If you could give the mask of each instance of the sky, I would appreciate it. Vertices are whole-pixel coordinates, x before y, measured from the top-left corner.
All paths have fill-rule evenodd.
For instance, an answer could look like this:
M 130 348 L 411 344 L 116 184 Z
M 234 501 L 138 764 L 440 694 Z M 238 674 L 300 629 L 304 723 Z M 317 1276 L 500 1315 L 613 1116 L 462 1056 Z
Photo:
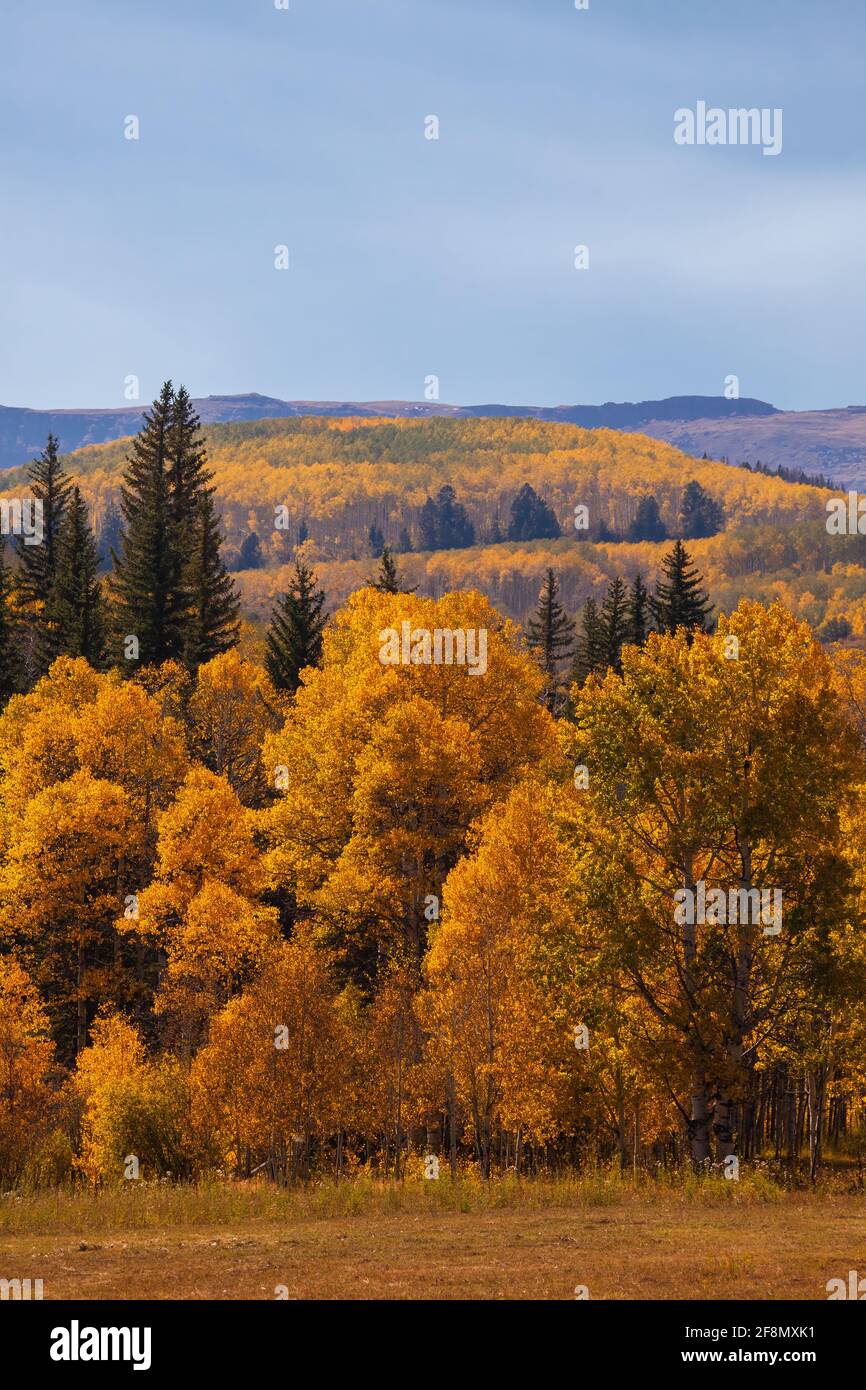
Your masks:
M 123 407 L 133 376 L 145 403 L 169 376 L 198 396 L 253 391 L 286 399 L 420 400 L 437 388 L 442 402 L 556 405 L 721 393 L 736 376 L 740 393 L 792 410 L 866 403 L 866 104 L 862 98 L 866 3 L 856 0 L 595 0 L 579 11 L 572 0 L 290 0 L 286 10 L 269 0 L 3 0 L 0 27 L 0 404 L 42 407 Z M 783 143 L 776 157 L 754 145 L 676 144 L 674 112 L 707 107 L 782 109 Z M 588 269 L 575 269 L 575 246 L 588 247 Z M 288 247 L 288 270 L 274 265 L 280 246 Z M 440 138 L 424 138 L 432 115 Z

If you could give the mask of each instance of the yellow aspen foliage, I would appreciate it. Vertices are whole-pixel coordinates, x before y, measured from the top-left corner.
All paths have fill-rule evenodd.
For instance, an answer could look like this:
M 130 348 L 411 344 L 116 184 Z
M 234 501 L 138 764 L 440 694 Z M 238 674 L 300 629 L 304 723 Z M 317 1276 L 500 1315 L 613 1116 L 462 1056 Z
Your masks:
M 81 1145 L 78 1165 L 91 1181 L 123 1178 L 122 1155 L 118 1150 L 117 1121 L 124 1089 L 135 1084 L 145 1068 L 145 1048 L 138 1030 L 119 1015 L 104 1009 L 97 1014 L 91 1027 L 90 1045 L 79 1053 L 73 1078 L 73 1086 L 81 1104 Z
M 346 1084 L 349 1065 L 341 1006 L 327 954 L 302 932 L 279 948 L 261 975 L 212 1020 L 207 1044 L 198 1052 L 192 1067 L 193 1113 L 200 1136 L 215 1142 L 224 1162 L 241 1172 L 265 1165 L 274 1178 L 294 1177 L 308 1165 L 312 1141 L 325 1139 L 343 1127 L 351 1112 L 350 1088 Z
M 359 1044 L 363 1082 L 359 1095 L 358 1121 L 361 1131 L 381 1146 L 383 1167 L 386 1174 L 392 1167 L 396 1178 L 403 1173 L 402 1157 L 412 1123 L 419 1118 L 418 1080 L 423 1049 L 423 1036 L 416 1008 L 418 973 L 414 964 L 394 962 L 383 975 L 374 999 L 364 1013 Z
M 862 776 L 856 735 L 839 698 L 831 665 L 806 628 L 777 604 L 769 609 L 744 600 L 713 634 L 650 636 L 645 649 L 624 648 L 622 680 L 612 675 L 574 692 L 575 726 L 566 738 L 574 763 L 588 770 L 588 786 L 574 795 L 575 897 L 592 934 L 600 975 L 614 982 L 623 978 L 645 1007 L 645 1028 L 665 1069 L 665 1082 L 688 1117 L 694 1160 L 706 1161 L 712 1127 L 720 1160 L 730 1153 L 730 1112 L 752 1089 L 758 1039 L 771 1020 L 777 1029 L 800 1008 L 814 968 L 813 953 L 820 937 L 846 916 L 850 887 L 840 820 Z
M 53 1097 L 48 1077 L 54 1062 L 54 1047 L 50 1039 L 48 1016 L 30 977 L 12 955 L 0 956 L 0 1183 L 7 1189 L 20 1178 L 42 1135 Z
M 168 1176 L 184 1179 L 206 1158 L 192 1137 L 188 1077 L 176 1059 L 169 1056 L 148 1060 L 139 1031 L 122 1017 L 104 1010 L 93 1020 L 90 1045 L 79 1055 L 72 1084 L 79 1101 L 81 1120 L 80 1169 L 92 1183 L 129 1181 Z
M 156 1003 L 157 1011 L 172 1016 L 186 1047 L 199 1037 L 204 1023 L 255 971 L 277 938 L 277 911 L 256 901 L 266 876 L 253 837 L 254 820 L 226 779 L 197 766 L 187 775 L 174 802 L 159 817 L 154 880 L 137 897 L 137 916 L 119 918 L 117 927 L 160 949 L 167 962 Z
M 82 769 L 64 782 L 54 783 L 30 798 L 0 869 L 0 941 L 14 948 L 48 1003 L 55 1037 L 65 1058 L 83 1048 L 89 1014 L 101 1002 L 122 997 L 125 989 L 114 926 L 120 902 L 120 868 L 128 844 L 130 819 L 127 797 L 121 788 Z
M 450 874 L 445 886 L 443 919 L 435 931 L 424 969 L 428 987 L 419 1000 L 419 1012 L 428 1036 L 428 1063 L 434 1063 L 442 1083 L 453 1077 L 457 1102 L 467 1117 L 483 1174 L 489 1172 L 493 1139 L 500 1128 L 520 1132 L 542 1144 L 566 1123 L 574 1098 L 583 1086 L 580 1059 L 574 1048 L 574 1026 L 581 1021 L 580 1002 L 570 987 L 570 958 L 574 939 L 563 891 L 568 865 L 567 847 L 557 839 L 551 813 L 557 792 L 533 780 L 519 785 L 480 827 L 474 849 Z
M 348 907 L 362 920 L 366 909 L 366 889 L 348 890 L 344 870 L 363 877 L 363 860 L 376 855 L 375 874 L 386 881 L 382 900 L 392 900 L 380 940 L 364 925 L 366 961 L 352 964 L 369 976 L 369 959 L 389 950 L 394 937 L 395 902 L 406 944 L 423 943 L 426 920 L 420 912 L 422 892 L 436 896 L 458 853 L 471 817 L 503 797 L 525 769 L 555 757 L 554 723 L 536 701 L 542 677 L 530 655 L 521 647 L 518 631 L 476 593 L 449 594 L 438 601 L 365 589 L 355 595 L 325 631 L 322 667 L 307 672 L 282 731 L 265 739 L 263 761 L 280 800 L 262 816 L 271 844 L 267 862 L 275 884 L 289 886 L 302 906 L 314 908 L 327 920 L 334 910 L 333 939 L 339 944 Z M 418 660 L 390 665 L 381 653 L 403 639 L 405 622 L 410 633 L 457 632 L 485 647 L 484 666 Z M 420 802 L 430 794 L 446 817 L 438 832 Z M 393 885 L 407 874 L 415 886 L 395 900 Z M 434 749 L 440 735 L 444 743 L 437 776 Z
M 281 701 L 262 668 L 243 658 L 235 647 L 199 668 L 189 704 L 192 747 L 197 758 L 212 771 L 226 778 L 245 805 L 260 805 L 266 800 L 268 788 L 261 759 L 261 749 L 266 733 L 279 727 L 285 714 Z

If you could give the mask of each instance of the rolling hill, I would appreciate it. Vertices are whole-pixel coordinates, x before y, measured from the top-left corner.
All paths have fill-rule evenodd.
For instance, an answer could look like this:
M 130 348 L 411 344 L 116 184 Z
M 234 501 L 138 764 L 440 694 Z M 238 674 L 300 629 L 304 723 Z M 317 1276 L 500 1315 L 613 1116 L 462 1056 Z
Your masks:
M 548 407 L 497 405 L 458 406 L 434 402 L 377 401 L 364 403 L 287 401 L 251 393 L 200 398 L 194 403 L 205 425 L 269 419 L 304 417 L 386 419 L 530 418 L 555 423 L 638 432 L 670 442 L 688 453 L 739 462 L 759 460 L 773 468 L 792 467 L 809 474 L 821 473 L 853 485 L 866 483 L 866 407 L 819 411 L 780 411 L 766 402 L 745 398 L 731 402 L 721 397 L 679 396 L 653 401 Z M 41 451 L 49 430 L 58 436 L 63 453 L 118 439 L 136 431 L 142 422 L 140 406 L 111 410 L 37 410 L 0 406 L 0 469 L 16 466 Z
M 545 568 L 552 564 L 561 579 L 564 600 L 574 612 L 590 594 L 601 597 L 611 576 L 653 575 L 669 543 L 623 541 L 643 496 L 653 495 L 670 536 L 676 534 L 683 489 L 694 480 L 724 509 L 720 533 L 690 543 L 717 605 L 730 609 L 742 594 L 767 599 L 779 597 L 818 628 L 829 618 L 847 617 L 855 633 L 866 632 L 866 538 L 828 537 L 825 526 L 828 491 L 691 456 L 650 436 L 511 417 L 419 420 L 303 417 L 214 425 L 205 431 L 231 568 L 239 568 L 242 542 L 254 531 L 260 543 L 261 566 L 237 574 L 249 616 L 266 618 L 274 596 L 286 587 L 298 544 L 317 569 L 333 608 L 375 571 L 369 531 L 374 526 L 397 552 L 405 581 L 432 595 L 470 585 L 487 592 L 500 609 L 522 622 L 533 609 Z M 117 498 L 128 442 L 118 441 L 84 449 L 68 457 L 67 468 L 79 478 L 99 532 L 109 503 Z M 463 549 L 419 550 L 419 521 L 424 501 L 446 483 L 452 485 L 475 530 L 476 544 Z M 506 540 L 512 500 L 527 482 L 552 507 L 562 532 L 558 540 Z M 593 542 L 574 529 L 574 508 L 586 505 L 593 527 L 603 527 Z M 23 468 L 5 474 L 6 496 L 21 495 L 27 483 Z

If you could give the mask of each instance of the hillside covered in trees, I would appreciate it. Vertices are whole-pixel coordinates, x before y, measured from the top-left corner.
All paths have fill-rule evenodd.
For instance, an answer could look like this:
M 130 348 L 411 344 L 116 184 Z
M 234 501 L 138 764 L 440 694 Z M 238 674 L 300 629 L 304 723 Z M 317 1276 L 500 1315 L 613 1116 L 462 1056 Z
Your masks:
M 741 1160 L 816 1179 L 826 1160 L 849 1172 L 866 1144 L 864 865 L 866 654 L 816 637 L 785 605 L 742 598 L 726 613 L 715 608 L 695 555 L 750 533 L 727 526 L 738 498 L 768 535 L 805 534 L 827 491 L 747 472 L 715 469 L 643 442 L 615 482 L 597 460 L 617 437 L 581 437 L 571 450 L 537 448 L 530 482 L 520 429 L 502 428 L 491 460 L 476 436 L 473 461 L 442 457 L 436 430 L 404 425 L 384 439 L 431 450 L 399 525 L 451 556 L 473 555 L 483 493 L 509 501 L 483 554 L 535 545 L 564 562 L 546 568 L 524 628 L 471 584 L 434 597 L 410 581 L 417 554 L 395 547 L 391 512 L 368 524 L 367 576 L 339 609 L 330 608 L 317 571 L 314 511 L 280 502 L 310 530 L 295 537 L 291 582 L 275 596 L 265 639 L 243 627 L 218 509 L 221 485 L 187 393 L 166 383 L 123 460 L 116 537 L 106 566 L 91 524 L 92 473 L 69 474 L 52 437 L 25 480 L 42 519 L 38 545 L 18 534 L 0 569 L 0 1185 L 265 1174 L 277 1181 L 369 1171 L 380 1175 L 532 1172 L 610 1160 L 651 1170 L 684 1164 L 737 1177 Z M 572 615 L 557 576 L 589 550 L 640 559 L 646 577 L 617 575 Z M 333 437 L 369 449 L 378 435 L 347 425 Z
M 508 616 L 524 623 L 533 610 L 546 568 L 556 568 L 564 601 L 575 612 L 589 595 L 601 599 L 609 579 L 656 572 L 668 540 L 682 534 L 690 542 L 716 606 L 729 610 L 742 595 L 770 601 L 778 597 L 815 628 L 844 616 L 856 634 L 866 629 L 866 545 L 862 537 L 828 538 L 825 528 L 827 490 L 764 473 L 691 457 L 646 436 L 521 419 L 406 421 L 290 419 L 212 426 L 204 434 L 225 541 L 224 552 L 248 613 L 265 620 L 276 597 L 287 589 L 299 544 L 306 562 L 314 566 L 333 609 L 364 582 L 383 546 L 399 555 L 408 583 L 433 596 L 462 587 L 478 587 Z M 70 474 L 78 479 L 104 556 L 118 539 L 120 486 L 128 440 L 82 450 L 66 460 Z M 697 485 L 708 504 L 691 529 L 684 527 L 683 503 L 690 485 Z M 27 483 L 23 469 L 4 474 L 2 496 L 16 496 Z M 438 522 L 441 489 L 450 490 L 444 525 Z M 575 507 L 586 508 L 586 527 L 575 528 Z

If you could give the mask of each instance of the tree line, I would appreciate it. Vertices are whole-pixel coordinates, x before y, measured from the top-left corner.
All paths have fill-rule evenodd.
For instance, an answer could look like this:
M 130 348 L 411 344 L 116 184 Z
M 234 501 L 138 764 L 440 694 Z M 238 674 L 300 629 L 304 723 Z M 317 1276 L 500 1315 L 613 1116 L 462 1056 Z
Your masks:
M 584 603 L 579 625 L 563 610 L 554 569 L 547 568 L 535 615 L 527 625 L 527 643 L 537 655 L 544 675 L 544 700 L 550 712 L 559 713 L 566 707 L 569 685 L 582 686 L 590 676 L 610 669 L 621 675 L 622 648 L 627 644 L 643 648 L 650 632 L 673 633 L 680 629 L 690 633 L 707 629 L 712 609 L 700 575 L 682 541 L 678 540 L 663 559 L 653 594 L 649 592 L 639 572 L 629 587 L 618 575 L 611 582 L 601 606 L 591 595 Z

